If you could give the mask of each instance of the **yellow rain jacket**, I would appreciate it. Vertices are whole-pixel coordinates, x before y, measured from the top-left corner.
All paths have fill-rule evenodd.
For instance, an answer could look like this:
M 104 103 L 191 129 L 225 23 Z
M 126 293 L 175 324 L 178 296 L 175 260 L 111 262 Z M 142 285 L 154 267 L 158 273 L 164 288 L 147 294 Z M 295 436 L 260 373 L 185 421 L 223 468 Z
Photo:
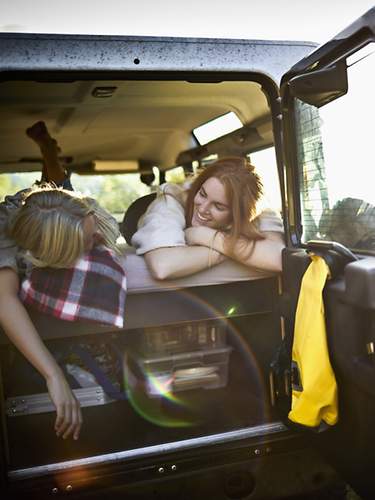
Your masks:
M 318 427 L 323 422 L 329 425 L 334 425 L 338 419 L 337 387 L 335 377 L 329 359 L 326 332 L 323 298 L 323 289 L 329 273 L 329 269 L 323 258 L 315 255 L 310 255 L 312 260 L 303 277 L 297 306 L 292 354 L 292 407 L 288 417 L 292 422 L 310 427 Z

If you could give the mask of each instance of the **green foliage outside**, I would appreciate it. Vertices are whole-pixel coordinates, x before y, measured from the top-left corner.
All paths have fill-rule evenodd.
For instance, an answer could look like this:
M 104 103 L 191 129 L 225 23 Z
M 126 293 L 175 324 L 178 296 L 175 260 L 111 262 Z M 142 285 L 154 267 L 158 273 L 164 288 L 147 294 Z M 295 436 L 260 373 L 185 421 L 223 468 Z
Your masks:
M 97 200 L 101 206 L 113 214 L 123 215 L 130 204 L 139 197 L 150 193 L 150 187 L 144 184 L 140 181 L 139 174 L 120 174 L 110 175 L 80 176 L 74 173 L 71 177 L 72 184 L 75 190 L 80 192 Z
M 71 177 L 72 184 L 75 190 L 80 192 L 95 199 L 106 209 L 111 213 L 122 216 L 130 204 L 139 197 L 150 193 L 150 188 L 141 182 L 138 174 L 126 174 L 83 176 L 73 174 Z M 40 179 L 40 172 L 26 172 L 28 173 L 10 174 L 4 174 L 0 175 L 0 201 L 3 201 L 6 195 L 13 194 L 22 189 L 30 187 L 35 181 Z
M 139 174 L 132 174 L 96 175 L 84 175 L 72 174 L 71 179 L 72 184 L 75 190 L 80 192 L 97 200 L 101 206 L 114 215 L 118 221 L 121 221 L 125 212 L 131 203 L 138 198 L 151 192 L 151 188 L 141 182 Z M 0 201 L 3 201 L 6 195 L 15 193 L 22 189 L 32 186 L 34 182 L 40 179 L 40 172 L 23 172 L 25 173 L 5 174 L 0 174 Z M 182 168 L 178 167 L 167 172 L 166 181 L 178 183 L 184 182 L 185 176 Z
M 13 174 L 0 174 L 0 201 L 3 201 L 6 195 L 14 194 L 20 190 L 30 187 L 36 180 L 40 179 L 40 172 L 25 172 L 27 173 Z
M 166 182 L 175 183 L 180 184 L 178 183 L 182 183 L 186 180 L 183 168 L 181 167 L 176 167 L 166 172 Z

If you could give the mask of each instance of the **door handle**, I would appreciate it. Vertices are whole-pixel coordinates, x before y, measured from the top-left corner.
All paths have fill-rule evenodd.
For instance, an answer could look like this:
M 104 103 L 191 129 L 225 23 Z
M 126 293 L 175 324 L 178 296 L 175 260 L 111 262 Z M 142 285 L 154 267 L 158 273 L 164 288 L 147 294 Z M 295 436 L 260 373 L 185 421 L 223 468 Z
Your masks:
M 307 250 L 320 256 L 324 259 L 329 269 L 331 278 L 335 278 L 340 275 L 347 264 L 359 260 L 350 250 L 340 243 L 330 241 L 310 240 L 307 244 Z
M 316 251 L 321 252 L 333 251 L 341 257 L 345 258 L 347 262 L 352 262 L 358 260 L 358 259 L 348 248 L 341 244 L 337 242 L 318 240 L 311 240 L 307 242 L 307 249 L 312 252 Z

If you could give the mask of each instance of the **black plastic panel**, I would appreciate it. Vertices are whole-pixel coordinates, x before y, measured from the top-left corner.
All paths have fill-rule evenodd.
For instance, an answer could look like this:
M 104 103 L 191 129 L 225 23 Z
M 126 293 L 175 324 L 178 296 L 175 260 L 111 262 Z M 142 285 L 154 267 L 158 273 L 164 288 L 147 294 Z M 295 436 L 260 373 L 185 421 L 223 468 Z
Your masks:
M 345 302 L 361 308 L 375 310 L 375 257 L 368 257 L 346 265 L 345 271 Z
M 165 325 L 187 321 L 204 320 L 219 317 L 235 316 L 270 312 L 276 308 L 277 292 L 277 277 L 264 279 L 206 286 L 194 287 L 178 290 L 169 290 L 161 292 L 152 292 L 132 294 L 128 294 L 125 307 L 125 324 L 124 331 L 135 329 Z M 97 325 L 93 323 L 61 321 L 56 318 L 38 313 L 28 308 L 30 315 L 37 330 L 44 339 L 68 338 L 83 335 L 99 334 L 114 331 L 113 327 Z M 0 344 L 8 343 L 6 336 L 0 332 Z

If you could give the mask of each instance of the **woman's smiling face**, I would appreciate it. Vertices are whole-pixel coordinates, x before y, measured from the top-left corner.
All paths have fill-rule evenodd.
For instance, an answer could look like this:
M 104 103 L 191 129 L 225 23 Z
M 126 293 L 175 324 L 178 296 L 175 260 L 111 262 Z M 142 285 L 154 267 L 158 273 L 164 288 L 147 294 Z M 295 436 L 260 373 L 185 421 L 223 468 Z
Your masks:
M 231 223 L 231 218 L 232 218 L 230 206 L 223 184 L 215 177 L 210 177 L 203 183 L 194 198 L 193 214 L 191 224 L 193 227 L 202 226 L 206 226 L 215 229 L 223 229 Z

